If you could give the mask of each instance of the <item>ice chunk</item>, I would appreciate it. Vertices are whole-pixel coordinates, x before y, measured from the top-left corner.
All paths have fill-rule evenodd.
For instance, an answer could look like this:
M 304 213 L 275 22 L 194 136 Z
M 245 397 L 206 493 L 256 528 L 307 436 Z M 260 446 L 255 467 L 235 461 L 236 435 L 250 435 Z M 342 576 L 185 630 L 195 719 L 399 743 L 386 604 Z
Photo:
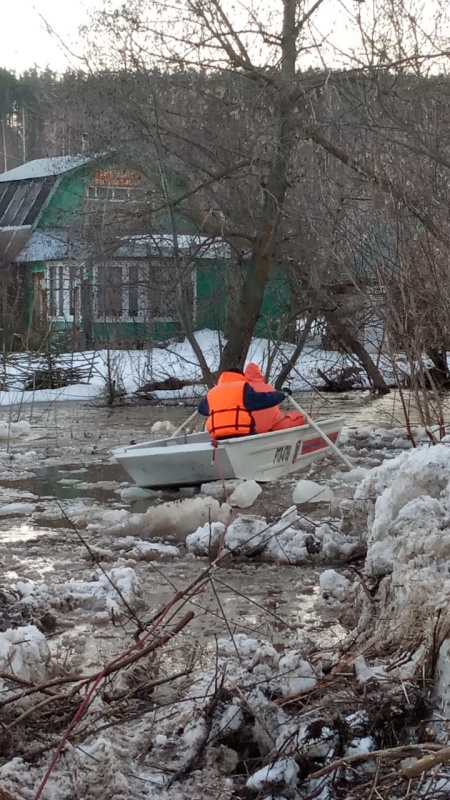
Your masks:
M 273 533 L 270 527 L 265 520 L 256 518 L 251 516 L 238 516 L 229 526 L 225 538 L 225 547 L 232 552 L 236 551 L 241 554 L 256 555 L 262 552 Z
M 299 768 L 296 762 L 293 758 L 289 758 L 280 760 L 269 766 L 263 767 L 247 779 L 246 787 L 255 791 L 259 791 L 271 785 L 281 784 L 287 787 L 294 788 L 296 784 Z
M 229 499 L 231 506 L 242 508 L 247 508 L 253 505 L 253 504 L 262 491 L 262 489 L 256 481 L 252 480 L 242 482 L 234 491 Z
M 334 496 L 332 490 L 326 486 L 325 487 L 315 482 L 307 480 L 299 480 L 294 489 L 292 497 L 294 503 L 298 504 L 307 503 L 312 503 L 331 502 Z
M 153 490 L 144 489 L 140 487 L 136 486 L 129 486 L 122 489 L 120 493 L 121 500 L 128 503 L 138 500 L 143 499 L 153 498 L 159 494 Z
M 135 558 L 138 560 L 151 560 L 156 553 L 169 556 L 179 556 L 180 552 L 179 548 L 173 545 L 156 542 L 150 542 L 129 536 L 115 541 L 112 545 L 114 550 L 125 550 L 127 557 Z
M 224 485 L 222 481 L 215 481 L 202 484 L 200 488 L 201 493 L 216 498 L 223 498 L 225 493 L 229 495 L 233 493 L 236 488 L 243 482 L 239 479 L 231 479 L 225 481 L 225 491 L 224 489 Z
M 187 536 L 186 543 L 187 550 L 197 555 L 204 556 L 215 554 L 226 526 L 220 522 L 211 522 L 199 527 L 196 531 Z
M 174 426 L 171 422 L 167 420 L 157 421 L 152 425 L 151 429 L 151 433 L 156 434 L 165 434 L 169 435 L 175 432 L 176 428 Z
M 16 439 L 20 437 L 29 435 L 31 431 L 31 426 L 27 421 L 11 422 L 0 421 L 0 440 Z
M 319 582 L 321 596 L 325 599 L 331 598 L 340 601 L 345 600 L 352 588 L 352 583 L 343 575 L 332 569 L 330 569 L 325 571 L 320 575 Z
M 9 629 L 0 634 L 0 673 L 12 673 L 18 678 L 35 683 L 42 683 L 49 677 L 49 666 L 51 659 L 50 651 L 43 633 L 33 625 Z M 0 679 L 0 695 L 6 689 L 4 681 Z
M 33 513 L 35 509 L 35 505 L 28 503 L 21 503 L 18 502 L 6 504 L 0 507 L 0 516 L 19 515 L 24 515 Z
M 220 504 L 216 499 L 209 497 L 197 497 L 193 498 L 186 498 L 152 507 L 146 513 L 132 515 L 123 525 L 116 528 L 112 532 L 164 537 L 173 536 L 186 536 L 208 522 L 228 522 L 232 512 L 231 508 L 227 503 Z
M 317 682 L 317 678 L 311 665 L 303 658 L 301 654 L 295 651 L 289 651 L 279 660 L 279 673 L 276 681 L 277 687 L 283 696 L 285 697 L 305 691 L 313 687 Z

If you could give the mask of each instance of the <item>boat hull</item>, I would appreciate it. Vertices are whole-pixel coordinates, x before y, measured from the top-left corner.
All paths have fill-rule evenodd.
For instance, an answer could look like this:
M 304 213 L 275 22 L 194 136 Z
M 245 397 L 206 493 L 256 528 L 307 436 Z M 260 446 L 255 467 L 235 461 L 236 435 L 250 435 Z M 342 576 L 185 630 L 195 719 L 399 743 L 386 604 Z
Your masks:
M 332 451 L 329 446 L 309 424 L 300 427 L 256 435 L 220 441 L 217 448 L 213 448 L 209 434 L 205 432 L 144 443 L 116 449 L 111 453 L 137 485 L 143 488 L 153 488 L 191 486 L 221 479 L 252 479 L 262 483 L 275 480 L 303 468 Z M 330 418 L 320 422 L 321 428 L 336 445 L 344 422 L 343 418 Z

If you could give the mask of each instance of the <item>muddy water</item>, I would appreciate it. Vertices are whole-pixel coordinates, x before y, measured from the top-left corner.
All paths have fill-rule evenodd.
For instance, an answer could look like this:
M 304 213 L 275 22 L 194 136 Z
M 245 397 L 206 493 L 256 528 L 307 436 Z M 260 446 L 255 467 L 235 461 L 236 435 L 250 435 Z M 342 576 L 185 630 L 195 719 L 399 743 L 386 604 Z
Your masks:
M 24 501 L 24 491 L 36 496 L 30 501 L 30 513 L 0 517 L 0 588 L 11 586 L 18 580 L 61 584 L 76 578 L 85 580 L 97 568 L 87 556 L 85 548 L 62 515 L 55 514 L 55 497 L 71 517 L 71 510 L 81 500 L 101 514 L 109 509 L 143 512 L 152 504 L 179 498 L 181 493 L 164 493 L 128 504 L 121 500 L 120 491 L 130 483 L 128 477 L 111 458 L 109 452 L 115 446 L 151 439 L 150 428 L 155 421 L 168 420 L 178 427 L 192 411 L 182 407 L 127 407 L 110 410 L 70 402 L 22 409 L 22 418 L 31 420 L 32 432 L 27 439 L 11 442 L 8 450 L 1 444 L 0 508 L 3 493 L 7 503 Z M 324 627 L 315 610 L 319 572 L 310 566 L 295 567 L 242 562 L 237 562 L 217 574 L 214 589 L 198 598 L 193 605 L 195 619 L 183 636 L 175 660 L 182 658 L 181 651 L 195 647 L 201 639 L 203 648 L 214 647 L 216 635 L 227 635 L 231 631 L 258 632 L 274 641 L 283 638 L 287 627 L 303 627 L 322 640 L 341 636 L 342 630 L 329 624 Z M 57 619 L 58 632 L 52 644 L 68 654 L 80 652 L 80 668 L 94 667 L 123 647 L 123 629 L 105 628 L 86 611 L 71 608 L 53 611 Z M 120 558 L 135 569 L 143 588 L 144 611 L 138 613 L 149 618 L 204 569 L 206 561 L 188 556 L 181 547 L 179 556 L 150 562 L 129 560 L 126 553 Z M 375 401 L 366 393 L 335 396 L 302 395 L 298 397 L 302 405 L 317 417 L 344 415 L 349 427 L 391 427 L 401 424 L 400 405 L 395 395 Z M 266 486 L 251 511 L 269 518 L 277 517 L 291 502 L 294 477 Z M 93 525 L 84 534 L 89 544 L 105 554 L 102 566 L 109 570 L 118 557 L 106 525 Z M 313 465 L 307 476 L 323 480 L 336 469 L 337 464 L 330 459 Z M 330 514 L 330 508 L 315 507 L 303 511 L 319 521 Z M 9 412 L 0 415 L 8 420 Z
M 33 433 L 26 441 L 19 440 L 11 443 L 9 448 L 12 455 L 32 449 L 38 454 L 37 464 L 26 465 L 27 478 L 12 481 L 3 473 L 0 487 L 33 493 L 40 500 L 55 498 L 60 501 L 91 500 L 104 506 L 124 507 L 133 512 L 143 513 L 153 504 L 181 498 L 184 494 L 176 491 L 159 492 L 148 499 L 137 499 L 129 503 L 122 503 L 120 496 L 121 489 L 129 485 L 129 477 L 110 457 L 110 450 L 117 446 L 154 438 L 150 432 L 153 422 L 167 420 L 177 427 L 190 415 L 191 410 L 183 407 L 126 406 L 109 409 L 75 403 L 36 404 L 35 407 L 21 409 L 21 418 L 30 419 Z M 345 417 L 347 427 L 395 427 L 404 425 L 402 406 L 398 393 L 394 392 L 384 398 L 374 398 L 367 392 L 355 392 L 335 395 L 315 393 L 296 394 L 297 401 L 318 419 L 337 415 Z M 255 510 L 266 515 L 274 514 L 286 507 L 292 480 L 266 485 Z M 312 477 L 323 475 L 323 463 L 318 461 L 310 471 Z M 407 397 L 412 420 L 418 422 L 419 418 L 411 398 Z M 0 415 L 0 419 L 17 418 L 13 410 Z M 204 420 L 200 418 L 196 425 L 198 430 Z M 443 406 L 450 403 L 446 397 Z M 450 404 L 447 414 L 450 420 Z

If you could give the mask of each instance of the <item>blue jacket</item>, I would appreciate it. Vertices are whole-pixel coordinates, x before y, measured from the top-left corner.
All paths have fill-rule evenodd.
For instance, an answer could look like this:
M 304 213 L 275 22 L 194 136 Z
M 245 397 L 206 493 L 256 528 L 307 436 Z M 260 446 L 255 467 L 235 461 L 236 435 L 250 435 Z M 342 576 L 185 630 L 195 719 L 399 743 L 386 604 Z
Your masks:
M 250 412 L 257 411 L 272 407 L 279 404 L 284 401 L 285 397 L 284 393 L 279 391 L 267 392 L 256 392 L 250 385 L 246 383 L 244 389 L 244 405 L 246 410 Z M 203 398 L 200 402 L 198 408 L 198 413 L 204 416 L 209 416 L 210 412 L 207 398 Z

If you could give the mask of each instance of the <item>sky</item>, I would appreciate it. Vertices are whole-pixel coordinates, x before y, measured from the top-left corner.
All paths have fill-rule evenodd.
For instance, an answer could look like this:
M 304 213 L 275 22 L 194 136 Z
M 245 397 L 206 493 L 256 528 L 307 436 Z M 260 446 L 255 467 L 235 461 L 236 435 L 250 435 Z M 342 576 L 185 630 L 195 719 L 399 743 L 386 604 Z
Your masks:
M 2 0 L 2 38 L 0 50 L 0 67 L 19 72 L 35 67 L 42 69 L 48 68 L 61 73 L 68 67 L 76 68 L 86 66 L 81 60 L 85 44 L 79 35 L 79 26 L 88 21 L 90 13 L 103 6 L 103 0 Z M 367 30 L 371 30 L 371 12 L 384 4 L 381 0 L 326 0 L 314 16 L 313 23 L 319 25 L 316 32 L 331 38 L 337 45 L 337 49 L 329 49 L 328 63 L 339 63 L 344 55 L 352 51 L 355 44 L 355 31 L 349 20 L 359 7 L 369 24 Z M 222 0 L 223 4 L 231 9 L 231 13 L 240 16 L 239 7 L 257 10 L 257 15 L 262 17 L 275 6 L 279 8 L 282 3 L 267 0 Z M 422 21 L 432 22 L 434 11 L 442 6 L 442 0 L 404 0 L 405 6 L 419 16 Z M 162 0 L 161 7 L 166 1 L 169 9 L 177 5 L 169 0 Z M 162 17 L 166 24 L 170 14 L 169 10 Z M 53 35 L 47 28 L 46 23 L 54 31 Z M 322 66 L 320 62 L 313 66 Z
M 50 35 L 46 30 L 45 22 L 41 19 L 40 15 L 44 18 L 62 40 L 66 46 L 71 47 L 75 53 L 82 54 L 82 43 L 78 40 L 78 26 L 87 20 L 87 7 L 93 9 L 99 5 L 99 0 L 2 0 L 2 32 L 0 54 L 0 67 L 15 71 L 19 73 L 35 66 L 43 69 L 47 66 L 56 71 L 63 71 L 69 65 L 75 66 L 78 59 L 69 55 L 55 37 Z

